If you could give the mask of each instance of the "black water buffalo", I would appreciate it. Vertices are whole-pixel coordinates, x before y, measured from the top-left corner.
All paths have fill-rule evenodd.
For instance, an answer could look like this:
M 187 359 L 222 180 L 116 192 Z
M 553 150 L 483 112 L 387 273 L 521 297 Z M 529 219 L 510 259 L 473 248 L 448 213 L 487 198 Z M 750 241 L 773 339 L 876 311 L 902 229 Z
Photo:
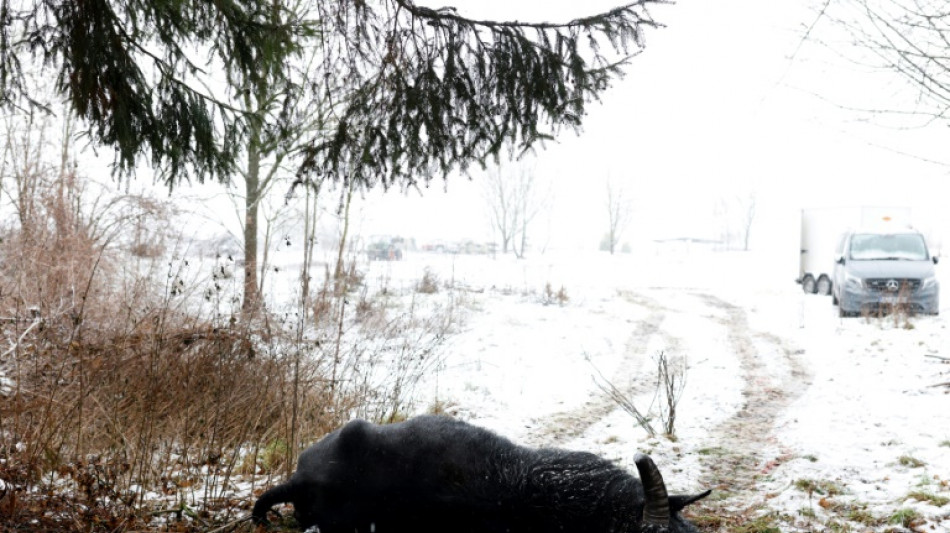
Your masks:
M 645 533 L 652 532 L 689 533 L 698 531 L 678 514 L 686 506 L 708 495 L 710 491 L 690 496 L 668 496 L 662 477 L 649 456 L 638 454 L 635 460 L 640 479 L 594 454 L 553 449 L 533 449 L 520 446 L 485 429 L 443 416 L 422 416 L 389 426 L 353 420 L 301 453 L 296 470 L 290 480 L 263 493 L 254 506 L 253 519 L 260 524 L 267 524 L 266 513 L 277 503 L 292 502 L 301 528 L 319 527 L 319 533 Z

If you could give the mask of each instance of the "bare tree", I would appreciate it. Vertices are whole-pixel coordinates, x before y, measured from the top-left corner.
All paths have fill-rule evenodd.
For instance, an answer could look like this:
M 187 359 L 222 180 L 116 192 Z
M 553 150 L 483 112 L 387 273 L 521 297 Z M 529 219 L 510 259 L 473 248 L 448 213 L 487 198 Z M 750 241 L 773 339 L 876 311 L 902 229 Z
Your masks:
M 287 67 L 280 84 L 248 83 L 234 104 L 249 117 L 244 149 L 245 162 L 235 166 L 235 175 L 243 184 L 243 188 L 234 188 L 229 190 L 233 200 L 244 200 L 236 206 L 243 234 L 244 258 L 243 312 L 256 313 L 262 304 L 262 289 L 266 272 L 272 224 L 278 220 L 287 202 L 282 193 L 275 209 L 265 212 L 267 199 L 276 183 L 283 181 L 289 187 L 294 175 L 293 158 L 299 151 L 305 138 L 325 132 L 332 120 L 328 115 L 333 111 L 334 101 L 330 90 L 320 93 L 308 93 L 302 89 L 313 83 L 310 72 L 319 60 L 320 49 L 314 42 L 303 41 L 311 45 L 301 56 L 304 61 Z M 312 6 L 293 0 L 269 0 L 273 8 L 270 15 L 272 24 L 279 25 L 289 20 L 301 20 L 309 17 Z M 311 180 L 308 184 L 315 192 L 320 190 L 319 180 Z M 265 227 L 260 229 L 261 214 L 265 219 Z M 263 258 L 257 258 L 263 244 Z M 263 228 L 264 243 L 259 242 Z
M 749 250 L 752 231 L 756 215 L 757 196 L 754 190 L 744 194 L 740 194 L 730 197 L 723 197 L 718 200 L 714 209 L 714 214 L 718 221 L 720 238 L 724 246 L 728 248 L 740 248 L 745 251 Z
M 614 254 L 622 236 L 630 220 L 632 213 L 630 203 L 626 189 L 623 185 L 619 185 L 611 179 L 609 177 L 606 182 L 606 205 L 608 216 L 608 229 L 603 248 L 608 250 L 610 254 Z
M 518 259 L 525 257 L 529 240 L 528 235 L 531 224 L 546 207 L 548 203 L 549 194 L 539 186 L 534 169 L 530 169 L 524 166 L 519 166 L 515 175 L 515 211 L 516 231 L 519 239 L 512 248 Z
M 824 0 L 815 19 L 803 39 L 818 43 L 858 65 L 890 74 L 896 74 L 907 83 L 910 93 L 901 95 L 899 91 L 888 91 L 887 103 L 859 104 L 848 102 L 843 104 L 851 110 L 865 112 L 874 117 L 886 117 L 898 119 L 903 128 L 908 117 L 923 118 L 923 124 L 946 120 L 950 111 L 950 20 L 947 15 L 946 2 L 935 0 Z M 842 41 L 852 45 L 841 45 Z
M 503 172 L 501 166 L 494 167 L 488 172 L 485 182 L 485 197 L 488 207 L 489 221 L 495 234 L 500 238 L 503 252 L 513 251 L 517 257 L 522 258 L 527 250 L 529 240 L 528 236 L 531 224 L 547 205 L 547 194 L 539 187 L 534 170 L 520 164 Z
M 346 185 L 341 192 L 340 205 L 339 209 L 341 226 L 340 231 L 336 262 L 333 277 L 337 284 L 338 290 L 345 290 L 346 286 L 345 278 L 345 268 L 344 261 L 346 249 L 350 235 L 351 215 L 351 209 L 355 190 L 357 186 L 356 182 L 350 181 Z
M 504 177 L 500 166 L 495 166 L 488 171 L 484 182 L 484 195 L 488 210 L 489 221 L 493 232 L 500 240 L 503 254 L 507 254 L 514 238 L 516 225 L 515 214 L 515 197 L 512 180 Z
M 743 250 L 748 251 L 750 247 L 750 239 L 752 228 L 756 215 L 756 194 L 752 191 L 745 199 L 742 214 L 742 224 Z
M 49 124 L 44 116 L 31 110 L 21 116 L 14 114 L 4 116 L 4 137 L 2 158 L 0 156 L 0 195 L 10 204 L 22 230 L 29 232 L 31 223 L 35 220 L 35 213 L 39 208 L 43 176 L 48 174 L 50 163 L 44 159 L 43 154 L 52 147 L 47 139 Z

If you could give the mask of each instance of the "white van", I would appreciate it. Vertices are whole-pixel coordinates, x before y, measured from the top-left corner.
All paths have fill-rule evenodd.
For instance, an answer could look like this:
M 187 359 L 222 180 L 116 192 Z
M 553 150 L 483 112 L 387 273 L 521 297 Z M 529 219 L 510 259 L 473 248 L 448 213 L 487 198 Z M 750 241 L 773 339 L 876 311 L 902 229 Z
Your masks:
M 923 235 L 914 229 L 875 228 L 849 231 L 840 238 L 836 251 L 833 275 L 832 294 L 833 304 L 839 306 L 839 316 L 857 315 L 865 311 L 899 308 L 915 313 L 937 315 L 939 311 L 939 286 L 934 267 L 939 258 L 931 255 Z

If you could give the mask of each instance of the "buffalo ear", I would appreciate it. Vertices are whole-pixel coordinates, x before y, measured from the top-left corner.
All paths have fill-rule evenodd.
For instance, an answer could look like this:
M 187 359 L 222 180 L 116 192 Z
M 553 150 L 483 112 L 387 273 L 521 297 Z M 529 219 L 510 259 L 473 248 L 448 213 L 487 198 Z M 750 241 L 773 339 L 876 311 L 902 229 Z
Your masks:
M 712 490 L 707 490 L 701 493 L 693 495 L 678 495 L 669 497 L 670 510 L 673 515 L 681 511 L 686 507 L 710 495 Z

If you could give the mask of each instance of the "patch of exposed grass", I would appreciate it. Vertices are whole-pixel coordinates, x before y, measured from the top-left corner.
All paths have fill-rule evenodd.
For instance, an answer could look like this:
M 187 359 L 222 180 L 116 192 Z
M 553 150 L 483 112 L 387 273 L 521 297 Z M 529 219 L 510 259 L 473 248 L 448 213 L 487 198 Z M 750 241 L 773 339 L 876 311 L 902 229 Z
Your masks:
M 888 519 L 888 523 L 894 525 L 898 525 L 902 527 L 909 527 L 913 521 L 917 520 L 920 516 L 918 512 L 912 509 L 907 508 L 903 509 L 900 509 L 894 512 Z
M 828 510 L 845 519 L 850 522 L 857 523 L 867 526 L 872 526 L 880 523 L 880 519 L 867 510 L 867 505 L 858 502 L 844 503 L 835 502 L 827 507 Z
M 949 498 L 924 491 L 914 491 L 908 494 L 908 498 L 933 505 L 937 507 L 941 507 L 950 503 L 950 498 Z
M 780 533 L 783 529 L 783 524 L 790 524 L 795 522 L 795 517 L 787 514 L 770 511 L 763 506 L 745 507 L 740 510 L 732 506 L 724 506 L 712 504 L 706 498 L 701 504 L 685 511 L 684 516 L 701 531 L 727 531 L 731 533 Z
M 944 440 L 938 445 L 942 447 L 946 447 L 950 448 L 950 440 Z
M 702 531 L 717 531 L 726 526 L 727 520 L 717 514 L 692 514 L 687 518 Z
M 845 515 L 845 516 L 849 521 L 859 523 L 867 526 L 871 526 L 878 523 L 879 519 L 864 508 L 851 507 Z
M 823 530 L 829 531 L 833 533 L 853 533 L 854 530 L 851 525 L 847 523 L 843 523 L 836 521 L 831 521 L 824 524 Z
M 431 403 L 427 409 L 427 414 L 440 415 L 453 416 L 459 407 L 455 402 L 436 399 Z
M 843 494 L 843 489 L 838 485 L 830 481 L 807 479 L 803 478 L 795 481 L 794 486 L 801 491 L 810 494 L 818 494 L 824 496 L 834 496 Z
M 383 414 L 376 419 L 375 422 L 381 424 L 391 424 L 404 422 L 410 418 L 410 413 L 400 409 L 395 409 Z
M 697 450 L 697 454 L 704 456 L 721 456 L 726 455 L 730 452 L 724 448 L 715 446 L 711 447 L 701 448 Z
M 924 462 L 909 455 L 903 455 L 898 458 L 898 463 L 902 466 L 910 468 L 920 468 L 926 465 Z
M 781 530 L 778 526 L 776 516 L 767 514 L 755 518 L 747 522 L 735 526 L 732 530 L 733 533 L 781 533 Z
M 726 501 L 733 497 L 736 494 L 732 492 L 723 488 L 717 488 L 706 498 L 703 500 L 712 503 Z
M 294 461 L 295 455 L 288 443 L 281 439 L 276 439 L 268 444 L 264 450 L 263 459 L 266 468 L 273 471 L 287 461 Z

